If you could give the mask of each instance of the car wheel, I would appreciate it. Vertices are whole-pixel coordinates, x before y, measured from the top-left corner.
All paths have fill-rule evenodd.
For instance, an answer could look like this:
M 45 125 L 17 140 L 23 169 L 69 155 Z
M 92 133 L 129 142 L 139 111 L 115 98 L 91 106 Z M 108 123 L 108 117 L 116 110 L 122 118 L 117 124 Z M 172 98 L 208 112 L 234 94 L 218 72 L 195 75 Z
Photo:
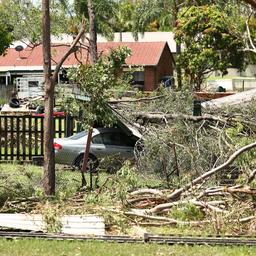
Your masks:
M 99 163 L 98 159 L 93 155 L 90 154 L 89 157 L 87 166 L 86 171 L 91 170 L 93 172 L 95 172 L 97 167 L 98 167 Z M 79 155 L 77 159 L 75 161 L 75 165 L 79 170 L 83 170 L 82 169 L 84 154 L 80 154 L 82 155 Z

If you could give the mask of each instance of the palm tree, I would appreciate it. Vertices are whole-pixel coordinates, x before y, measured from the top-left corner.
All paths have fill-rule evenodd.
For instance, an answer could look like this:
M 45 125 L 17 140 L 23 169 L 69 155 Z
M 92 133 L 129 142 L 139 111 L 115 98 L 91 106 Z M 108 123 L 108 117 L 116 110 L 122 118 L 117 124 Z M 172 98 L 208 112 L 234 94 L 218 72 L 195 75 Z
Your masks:
M 135 7 L 135 5 L 130 2 L 132 1 L 128 0 L 119 0 L 117 6 L 115 10 L 115 15 L 112 21 L 113 25 L 112 25 L 115 32 L 119 32 L 120 33 L 120 37 L 119 41 L 122 41 L 122 32 L 128 32 L 132 30 L 133 24 L 133 19 L 132 19 Z
M 176 22 L 179 9 L 188 3 L 184 0 L 142 0 L 138 2 L 135 9 L 134 24 L 133 30 L 136 38 L 139 32 L 145 32 L 153 22 L 157 24 L 157 29 L 161 31 L 166 31 L 167 30 L 171 31 L 176 26 Z M 180 66 L 176 66 L 177 76 L 178 87 L 180 90 L 182 86 L 181 79 L 181 71 L 179 67 Z M 178 44 L 176 44 L 176 53 L 179 54 L 181 50 L 181 46 Z
M 234 0 L 139 0 L 136 5 L 134 19 L 134 25 L 133 30 L 136 38 L 139 32 L 144 32 L 148 29 L 152 29 L 153 24 L 157 30 L 164 31 L 171 31 L 176 27 L 178 14 L 181 8 L 194 5 L 201 6 L 199 5 L 215 4 L 222 8 L 227 8 L 228 4 L 232 4 L 235 5 L 236 1 Z M 180 67 L 176 64 L 177 78 L 178 87 L 180 90 L 182 86 L 181 77 L 181 71 Z M 177 56 L 181 51 L 181 46 L 176 42 L 176 50 Z M 256 0 L 244 0 L 250 2 L 256 2 Z
M 78 17 L 85 17 L 88 21 L 89 24 L 89 13 L 88 4 L 91 2 L 92 7 L 93 5 L 93 10 L 95 14 L 95 21 L 97 33 L 101 34 L 109 39 L 113 39 L 113 33 L 114 31 L 112 22 L 117 6 L 117 2 L 113 0 L 89 0 L 91 1 L 86 0 L 74 0 L 74 4 L 75 12 Z

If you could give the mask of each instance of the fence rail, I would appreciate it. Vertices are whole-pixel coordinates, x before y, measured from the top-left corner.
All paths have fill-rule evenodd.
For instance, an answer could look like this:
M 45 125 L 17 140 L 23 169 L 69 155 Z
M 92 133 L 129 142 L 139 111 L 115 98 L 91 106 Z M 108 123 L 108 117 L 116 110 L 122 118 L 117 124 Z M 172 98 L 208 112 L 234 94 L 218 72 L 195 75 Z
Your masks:
M 43 134 L 44 128 L 43 123 L 44 117 L 40 116 L 33 116 L 29 115 L 25 116 L 7 115 L 0 115 L 0 161 L 9 161 L 13 160 L 22 161 L 28 161 L 33 159 L 33 157 L 43 156 Z M 69 136 L 76 132 L 77 132 L 76 122 L 74 118 L 69 116 L 54 116 L 55 137 L 60 138 Z

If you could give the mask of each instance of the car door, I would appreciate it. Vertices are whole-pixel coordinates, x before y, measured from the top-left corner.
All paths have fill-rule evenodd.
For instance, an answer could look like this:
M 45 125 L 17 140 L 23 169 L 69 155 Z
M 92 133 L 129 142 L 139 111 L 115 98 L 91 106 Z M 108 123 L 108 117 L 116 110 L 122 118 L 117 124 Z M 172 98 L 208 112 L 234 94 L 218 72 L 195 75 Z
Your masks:
M 124 134 L 119 132 L 105 132 L 94 136 L 94 137 L 92 141 L 92 153 L 99 157 L 110 156 L 116 155 L 119 156 L 126 158 L 132 158 L 133 156 L 133 145 L 131 141 L 130 143 L 128 138 L 127 140 L 127 135 Z

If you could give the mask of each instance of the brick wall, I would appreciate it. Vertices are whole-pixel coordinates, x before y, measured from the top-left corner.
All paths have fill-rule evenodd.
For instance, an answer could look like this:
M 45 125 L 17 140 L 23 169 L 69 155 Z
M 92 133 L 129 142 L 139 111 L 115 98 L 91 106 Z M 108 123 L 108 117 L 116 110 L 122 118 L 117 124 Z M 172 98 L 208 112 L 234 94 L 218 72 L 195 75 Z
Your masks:
M 154 91 L 152 90 L 156 89 L 156 66 L 146 66 L 144 69 L 144 91 Z
M 157 75 L 156 80 L 158 84 L 160 80 L 163 76 L 172 76 L 173 74 L 173 63 L 172 54 L 166 44 L 165 47 L 161 56 L 159 62 L 157 66 L 157 70 L 156 75 Z
M 144 79 L 145 77 L 144 84 L 144 91 L 151 91 L 157 88 L 159 84 L 160 79 L 164 76 L 168 76 L 166 75 L 172 76 L 173 74 L 173 60 L 172 55 L 167 44 L 166 44 L 161 56 L 160 57 L 159 61 L 157 66 L 146 66 L 144 69 Z

